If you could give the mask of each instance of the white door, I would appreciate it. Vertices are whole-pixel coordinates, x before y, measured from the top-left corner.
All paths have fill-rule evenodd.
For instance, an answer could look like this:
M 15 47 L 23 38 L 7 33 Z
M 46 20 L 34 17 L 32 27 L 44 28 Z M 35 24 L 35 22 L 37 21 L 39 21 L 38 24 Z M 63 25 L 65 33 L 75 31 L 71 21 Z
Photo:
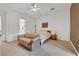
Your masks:
M 25 32 L 26 28 L 26 20 L 24 19 L 20 19 L 20 34 L 25 34 L 26 30 Z

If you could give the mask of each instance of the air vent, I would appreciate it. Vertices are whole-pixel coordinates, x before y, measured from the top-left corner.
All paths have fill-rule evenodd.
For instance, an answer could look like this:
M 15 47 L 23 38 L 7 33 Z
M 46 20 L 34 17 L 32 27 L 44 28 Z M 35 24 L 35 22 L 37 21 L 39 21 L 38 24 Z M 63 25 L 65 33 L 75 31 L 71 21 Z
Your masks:
M 50 9 L 51 11 L 55 9 L 56 8 L 52 8 Z

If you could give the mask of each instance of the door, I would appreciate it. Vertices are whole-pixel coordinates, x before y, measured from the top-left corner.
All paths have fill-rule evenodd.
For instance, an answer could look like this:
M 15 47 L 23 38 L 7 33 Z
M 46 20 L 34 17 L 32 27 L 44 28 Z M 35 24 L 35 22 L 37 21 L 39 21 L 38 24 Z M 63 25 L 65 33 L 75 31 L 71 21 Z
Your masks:
M 71 11 L 70 16 L 71 14 L 71 40 L 76 49 L 77 49 L 77 50 L 79 54 L 79 3 L 73 3 L 70 10 Z

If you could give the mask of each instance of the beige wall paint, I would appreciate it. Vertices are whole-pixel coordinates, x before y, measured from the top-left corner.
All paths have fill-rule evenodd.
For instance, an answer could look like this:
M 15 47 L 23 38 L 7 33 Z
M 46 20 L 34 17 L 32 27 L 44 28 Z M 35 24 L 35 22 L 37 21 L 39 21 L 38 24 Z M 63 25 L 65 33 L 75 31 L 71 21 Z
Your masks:
M 37 31 L 40 31 L 42 28 L 42 22 L 44 21 L 48 21 L 48 26 L 50 30 L 51 28 L 51 31 L 53 31 L 57 33 L 59 39 L 62 40 L 69 41 L 70 39 L 70 8 L 66 8 L 64 11 L 64 9 L 60 11 L 54 12 L 52 14 L 45 17 L 37 20 Z
M 9 41 L 17 40 L 17 35 L 19 35 L 20 28 L 18 27 L 20 27 L 19 24 L 19 20 L 21 19 L 25 19 L 26 21 L 26 33 L 29 32 L 34 32 L 34 24 L 35 24 L 33 19 L 28 18 L 28 16 L 24 14 L 11 10 L 8 10 L 6 16 L 6 41 L 11 42 Z
M 1 35 L 2 40 L 0 41 L 5 41 L 6 33 L 6 11 L 2 10 L 0 10 L 1 22 L 1 26 L 2 32 L 1 30 L 2 37 Z

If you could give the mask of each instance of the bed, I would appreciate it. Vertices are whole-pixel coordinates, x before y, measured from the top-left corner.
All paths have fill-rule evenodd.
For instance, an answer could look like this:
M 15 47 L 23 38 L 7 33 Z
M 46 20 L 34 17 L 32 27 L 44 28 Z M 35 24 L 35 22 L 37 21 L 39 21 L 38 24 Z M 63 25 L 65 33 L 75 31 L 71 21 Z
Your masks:
M 51 37 L 51 33 L 45 30 L 40 30 L 39 32 L 35 33 L 28 33 L 21 35 L 18 36 L 18 43 L 24 47 L 30 50 L 34 50 L 40 46 L 41 43 L 41 45 L 45 42 Z
M 51 33 L 49 31 L 45 30 L 40 30 L 39 33 L 38 33 L 41 40 L 41 44 L 42 44 L 46 41 L 51 37 Z
M 28 33 L 20 35 L 17 37 L 19 45 L 29 50 L 30 51 L 34 50 L 40 46 L 40 41 L 39 37 L 37 33 Z

